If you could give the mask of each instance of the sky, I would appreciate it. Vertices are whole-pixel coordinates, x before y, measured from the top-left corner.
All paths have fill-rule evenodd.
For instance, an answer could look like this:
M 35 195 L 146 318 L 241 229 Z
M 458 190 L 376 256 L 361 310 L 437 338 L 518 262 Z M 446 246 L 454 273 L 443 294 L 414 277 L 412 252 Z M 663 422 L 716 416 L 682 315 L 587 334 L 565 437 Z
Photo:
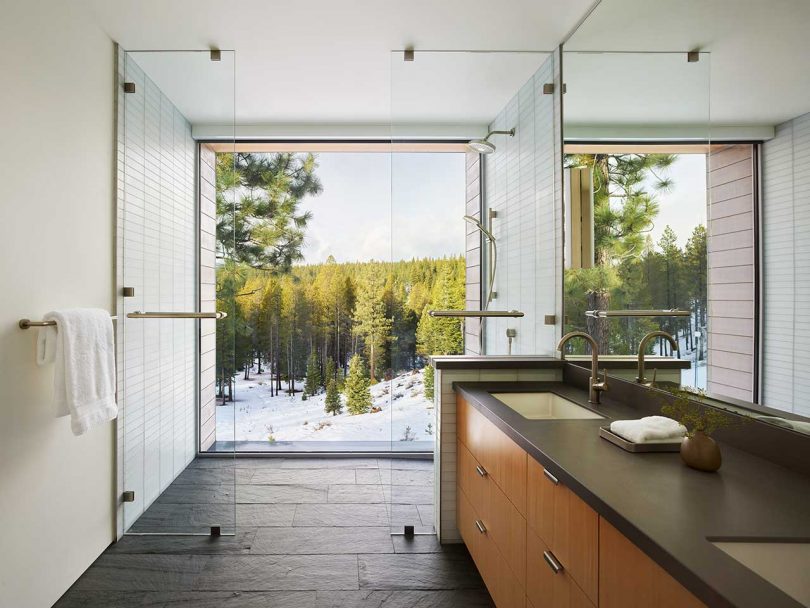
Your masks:
M 304 252 L 306 264 L 323 263 L 331 254 L 339 262 L 377 260 L 395 260 L 463 254 L 465 247 L 465 225 L 462 218 L 465 212 L 465 159 L 463 153 L 318 153 L 318 173 L 324 191 L 316 197 L 306 197 L 300 207 L 313 213 L 307 228 Z M 666 175 L 673 180 L 673 189 L 659 194 L 660 211 L 650 234 L 656 244 L 668 224 L 678 235 L 678 244 L 683 247 L 697 224 L 706 224 L 706 160 L 703 154 L 679 155 Z
M 308 197 L 302 201 L 301 209 L 313 212 L 307 227 L 304 254 L 306 264 L 322 263 L 331 255 L 339 262 L 375 260 L 398 260 L 416 257 L 437 257 L 463 254 L 465 247 L 465 225 L 462 219 L 465 211 L 465 157 L 463 153 L 319 153 L 317 174 L 323 184 L 323 192 L 316 197 Z
M 667 225 L 670 225 L 678 237 L 677 241 L 679 246 L 684 247 L 694 228 L 699 224 L 706 225 L 707 219 L 706 174 L 706 157 L 702 154 L 680 154 L 668 172 L 663 175 L 672 179 L 674 185 L 670 191 L 658 194 L 660 209 L 651 233 L 653 241 L 657 243 Z

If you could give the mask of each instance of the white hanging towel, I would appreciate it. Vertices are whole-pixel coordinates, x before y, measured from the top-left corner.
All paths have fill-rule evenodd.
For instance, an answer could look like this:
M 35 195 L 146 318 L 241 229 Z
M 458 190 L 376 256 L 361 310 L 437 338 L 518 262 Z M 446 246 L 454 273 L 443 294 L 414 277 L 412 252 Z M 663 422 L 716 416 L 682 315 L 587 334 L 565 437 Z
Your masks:
M 44 319 L 56 321 L 56 326 L 46 326 L 40 329 L 37 345 L 37 364 L 42 365 L 54 362 L 54 386 L 53 402 L 58 416 L 70 415 L 72 432 L 76 435 L 84 434 L 93 427 L 117 417 L 114 339 L 112 321 L 107 311 L 93 308 L 78 308 L 49 312 Z

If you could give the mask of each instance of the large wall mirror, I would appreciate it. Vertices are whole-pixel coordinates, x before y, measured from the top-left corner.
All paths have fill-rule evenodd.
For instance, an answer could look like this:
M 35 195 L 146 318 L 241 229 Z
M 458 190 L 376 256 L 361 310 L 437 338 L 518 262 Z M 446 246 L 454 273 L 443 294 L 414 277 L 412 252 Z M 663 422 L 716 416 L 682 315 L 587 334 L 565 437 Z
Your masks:
M 742 3 L 731 16 L 714 3 L 654 0 L 641 6 L 627 0 L 603 0 L 564 45 L 562 65 L 565 88 L 563 107 L 565 236 L 563 289 L 564 331 L 583 330 L 595 338 L 602 360 L 638 361 L 639 353 L 658 364 L 628 378 L 661 388 L 690 387 L 705 392 L 706 402 L 752 415 L 768 422 L 810 434 L 810 405 L 802 396 L 810 387 L 810 373 L 804 372 L 810 349 L 810 326 L 801 319 L 804 300 L 810 296 L 810 248 L 806 229 L 810 216 L 810 126 L 810 76 L 788 58 L 809 43 L 792 24 L 810 18 L 810 5 L 792 0 L 779 0 L 766 11 L 753 2 Z M 753 48 L 750 42 L 761 27 L 784 30 L 784 45 L 777 48 Z M 565 356 L 575 360 L 589 354 L 587 344 L 571 341 Z M 656 24 L 669 23 L 664 33 Z

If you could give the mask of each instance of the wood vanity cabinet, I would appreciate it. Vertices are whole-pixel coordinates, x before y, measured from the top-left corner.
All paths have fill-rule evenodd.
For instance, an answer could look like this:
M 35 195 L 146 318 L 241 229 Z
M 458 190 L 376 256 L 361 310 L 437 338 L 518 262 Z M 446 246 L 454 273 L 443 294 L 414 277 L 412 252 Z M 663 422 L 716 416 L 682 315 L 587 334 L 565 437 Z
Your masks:
M 530 457 L 527 468 L 527 525 L 545 545 L 548 557 L 543 565 L 553 574 L 552 564 L 557 563 L 563 570 L 554 578 L 564 578 L 579 589 L 570 591 L 571 597 L 583 593 L 594 606 L 598 601 L 599 515 L 536 461 Z M 548 605 L 569 606 L 568 602 Z
M 527 608 L 594 608 L 595 605 L 572 579 L 570 574 L 564 569 L 556 573 L 546 561 L 548 555 L 552 554 L 549 548 L 533 530 L 529 527 L 527 545 Z
M 645 554 L 634 544 L 603 518 L 600 518 L 599 529 L 599 608 L 645 608 L 652 606 L 659 608 L 700 608 L 706 606 Z
M 482 414 L 457 395 L 457 522 L 460 533 L 497 607 L 506 608 L 697 608 L 703 605 L 683 587 L 534 459 Z

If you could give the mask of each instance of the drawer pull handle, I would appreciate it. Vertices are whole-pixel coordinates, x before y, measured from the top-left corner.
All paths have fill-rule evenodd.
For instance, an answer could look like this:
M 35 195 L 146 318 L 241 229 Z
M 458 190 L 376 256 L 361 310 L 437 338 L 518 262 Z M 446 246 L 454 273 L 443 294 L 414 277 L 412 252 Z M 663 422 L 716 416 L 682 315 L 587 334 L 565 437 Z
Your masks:
M 544 559 L 549 566 L 556 575 L 563 570 L 563 566 L 559 563 L 554 555 L 549 551 L 544 551 L 543 554 Z
M 481 520 L 477 520 L 476 519 L 475 524 L 481 534 L 486 533 L 487 529 Z
M 481 465 L 477 465 L 476 467 L 476 471 L 481 477 L 485 477 L 489 474 L 488 473 Z
M 552 474 L 547 470 L 543 468 L 543 473 L 546 478 L 550 480 L 553 484 L 558 485 L 559 485 L 559 479 Z

